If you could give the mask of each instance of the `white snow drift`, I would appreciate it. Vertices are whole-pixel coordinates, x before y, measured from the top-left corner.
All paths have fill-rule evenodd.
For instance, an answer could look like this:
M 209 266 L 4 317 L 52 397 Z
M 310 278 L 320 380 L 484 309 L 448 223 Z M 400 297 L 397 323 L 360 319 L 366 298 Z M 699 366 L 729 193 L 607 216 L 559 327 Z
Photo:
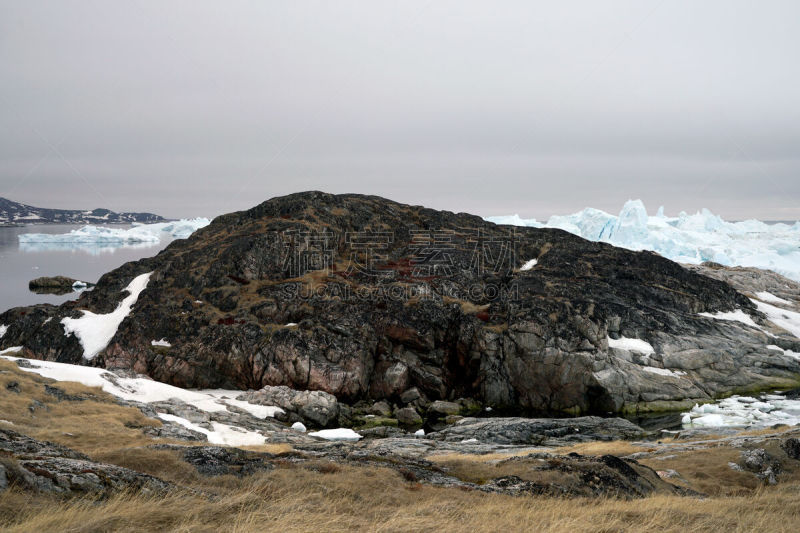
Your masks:
M 613 339 L 609 337 L 607 338 L 609 347 L 648 355 L 655 353 L 654 347 L 647 342 L 640 339 L 621 337 L 618 339 Z
M 155 381 L 145 377 L 128 378 L 120 377 L 100 368 L 37 360 L 26 360 L 28 365 L 19 368 L 24 371 L 35 373 L 54 380 L 78 382 L 91 387 L 100 387 L 106 392 L 121 399 L 146 403 L 151 403 L 176 399 L 209 413 L 213 412 L 230 411 L 229 407 L 237 408 L 245 411 L 255 418 L 264 419 L 284 412 L 280 407 L 258 405 L 234 399 L 243 391 L 217 389 L 207 390 L 188 390 Z M 210 443 L 239 446 L 265 443 L 265 437 L 259 433 L 211 421 L 212 431 L 182 418 L 165 413 L 157 413 L 161 419 L 178 423 L 188 428 L 206 435 Z M 22 359 L 6 355 L 22 351 L 20 347 L 0 351 L 0 356 L 12 362 Z
M 123 291 L 129 293 L 112 313 L 104 314 L 96 314 L 87 310 L 83 310 L 83 316 L 77 319 L 68 317 L 61 320 L 66 335 L 74 334 L 79 340 L 84 350 L 84 356 L 87 360 L 91 360 L 101 351 L 106 348 L 113 337 L 122 321 L 127 317 L 140 294 L 146 287 L 152 272 L 136 276 Z
M 756 220 L 737 222 L 727 222 L 705 209 L 694 215 L 682 213 L 677 217 L 666 217 L 661 207 L 655 216 L 649 216 L 641 200 L 629 200 L 617 216 L 591 208 L 566 216 L 552 216 L 545 224 L 532 219 L 522 219 L 518 215 L 486 217 L 486 220 L 500 224 L 536 227 L 559 228 L 593 241 L 599 241 L 634 250 L 651 250 L 677 262 L 698 264 L 707 260 L 730 266 L 747 266 L 769 269 L 800 282 L 800 221 L 792 225 L 783 223 L 769 224 Z

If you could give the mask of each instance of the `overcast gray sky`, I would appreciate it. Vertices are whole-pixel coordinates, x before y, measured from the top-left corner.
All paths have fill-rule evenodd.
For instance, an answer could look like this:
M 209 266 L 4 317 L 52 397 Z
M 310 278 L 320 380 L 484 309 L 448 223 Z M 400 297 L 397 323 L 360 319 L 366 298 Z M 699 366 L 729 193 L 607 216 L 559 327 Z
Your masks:
M 273 196 L 309 189 L 377 194 L 405 202 L 484 215 L 509 214 L 543 218 L 592 206 L 616 213 L 627 198 L 642 198 L 652 213 L 662 203 L 668 214 L 708 207 L 728 218 L 800 219 L 800 1 L 581 1 L 553 2 L 393 1 L 329 2 L 227 1 L 0 1 L 0 196 L 47 207 L 152 211 L 168 216 L 214 215 L 251 206 Z

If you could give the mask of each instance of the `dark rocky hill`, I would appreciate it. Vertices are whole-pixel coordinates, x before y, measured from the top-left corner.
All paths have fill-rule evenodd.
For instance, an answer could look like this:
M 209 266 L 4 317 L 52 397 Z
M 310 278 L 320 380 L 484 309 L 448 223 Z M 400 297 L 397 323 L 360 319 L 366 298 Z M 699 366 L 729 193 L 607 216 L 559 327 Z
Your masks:
M 101 277 L 95 289 L 64 305 L 17 308 L 0 315 L 0 324 L 8 326 L 0 347 L 24 346 L 26 356 L 81 363 L 84 351 L 77 337 L 64 335 L 61 318 L 81 316 L 80 309 L 109 314 L 123 298 L 122 291 L 134 277 L 152 271 L 149 283 L 105 350 L 87 364 L 130 369 L 182 387 L 260 388 L 268 384 L 327 391 L 348 402 L 371 398 L 396 401 L 421 394 L 423 401 L 469 397 L 495 408 L 576 413 L 668 409 L 732 392 L 798 384 L 800 361 L 767 349 L 768 344 L 800 349 L 797 339 L 771 337 L 760 328 L 698 315 L 740 309 L 758 323 L 766 323 L 751 301 L 725 282 L 712 279 L 650 252 L 634 252 L 582 239 L 560 230 L 498 226 L 474 216 L 405 205 L 377 197 L 306 192 L 272 199 L 249 210 L 221 216 L 186 240 L 176 241 L 154 257 L 129 263 Z M 152 345 L 163 338 L 169 346 Z
M 30 206 L 0 197 L 0 225 L 17 224 L 44 224 L 49 223 L 72 224 L 126 223 L 136 222 L 143 223 L 151 223 L 165 221 L 163 217 L 149 213 L 117 213 L 107 209 L 75 210 L 50 209 Z

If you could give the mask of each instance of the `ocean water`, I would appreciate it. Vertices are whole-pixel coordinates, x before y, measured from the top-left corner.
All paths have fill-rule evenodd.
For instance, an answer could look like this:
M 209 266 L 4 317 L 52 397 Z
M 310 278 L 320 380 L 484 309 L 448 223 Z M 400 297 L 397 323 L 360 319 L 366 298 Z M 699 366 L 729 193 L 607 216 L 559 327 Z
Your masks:
M 28 282 L 36 277 L 61 275 L 94 283 L 103 274 L 127 262 L 154 255 L 169 244 L 168 239 L 157 243 L 143 243 L 135 245 L 117 246 L 83 243 L 76 245 L 61 243 L 57 245 L 19 245 L 18 236 L 24 233 L 37 233 L 60 234 L 81 227 L 80 225 L 30 225 L 21 227 L 0 227 L 0 313 L 12 307 L 42 303 L 58 304 L 78 297 L 79 293 L 75 292 L 64 295 L 37 294 L 28 290 Z M 113 228 L 125 228 L 130 226 L 114 225 Z

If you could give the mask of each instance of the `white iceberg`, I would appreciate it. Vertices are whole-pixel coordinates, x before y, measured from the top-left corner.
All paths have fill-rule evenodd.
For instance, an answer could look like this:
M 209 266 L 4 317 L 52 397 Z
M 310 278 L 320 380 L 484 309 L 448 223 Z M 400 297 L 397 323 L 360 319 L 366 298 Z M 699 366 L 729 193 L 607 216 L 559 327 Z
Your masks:
M 95 248 L 111 250 L 122 247 L 146 247 L 155 245 L 165 241 L 187 238 L 195 231 L 210 224 L 210 220 L 206 218 L 194 218 L 170 222 L 150 224 L 135 224 L 129 228 L 122 228 L 103 226 L 87 225 L 63 234 L 29 233 L 18 235 L 20 247 L 23 251 L 44 251 L 80 248 L 85 249 Z
M 730 266 L 742 266 L 769 269 L 800 282 L 800 221 L 792 225 L 784 223 L 768 224 L 754 219 L 729 223 L 705 208 L 692 216 L 682 212 L 678 217 L 667 217 L 661 207 L 655 216 L 648 216 L 645 206 L 640 200 L 628 200 L 617 216 L 590 207 L 572 215 L 551 217 L 545 224 L 532 219 L 522 219 L 518 215 L 489 217 L 485 219 L 494 223 L 534 227 L 559 228 L 592 241 L 599 241 L 634 250 L 651 250 L 677 262 L 694 264 L 711 261 Z

